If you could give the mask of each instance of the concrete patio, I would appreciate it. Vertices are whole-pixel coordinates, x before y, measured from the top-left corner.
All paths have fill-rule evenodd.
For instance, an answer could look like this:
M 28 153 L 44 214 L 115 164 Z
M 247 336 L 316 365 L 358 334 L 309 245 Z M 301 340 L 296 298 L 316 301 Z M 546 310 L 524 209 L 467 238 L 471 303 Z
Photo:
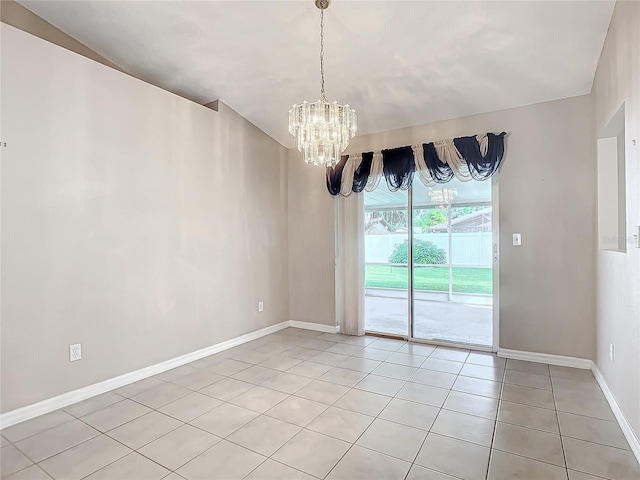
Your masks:
M 430 292 L 416 292 L 414 300 L 414 337 L 428 340 L 443 341 L 473 345 L 492 346 L 492 296 L 455 294 L 450 302 L 446 293 Z M 408 311 L 406 290 L 392 289 L 367 289 L 365 299 L 365 327 L 366 331 L 403 335 L 407 334 Z

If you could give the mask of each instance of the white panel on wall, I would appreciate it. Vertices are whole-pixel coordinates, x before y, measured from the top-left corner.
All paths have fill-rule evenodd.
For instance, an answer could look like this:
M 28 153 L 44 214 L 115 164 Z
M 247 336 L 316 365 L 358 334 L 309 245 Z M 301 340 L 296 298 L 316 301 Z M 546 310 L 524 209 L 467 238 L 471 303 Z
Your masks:
M 597 139 L 597 146 L 598 206 L 598 244 L 600 249 L 617 250 L 619 245 L 618 238 L 618 224 L 619 220 L 618 201 L 618 159 L 617 138 L 615 137 Z
M 626 252 L 626 207 L 625 126 L 625 108 L 623 104 L 602 132 L 597 141 L 598 225 L 598 243 L 599 249 Z

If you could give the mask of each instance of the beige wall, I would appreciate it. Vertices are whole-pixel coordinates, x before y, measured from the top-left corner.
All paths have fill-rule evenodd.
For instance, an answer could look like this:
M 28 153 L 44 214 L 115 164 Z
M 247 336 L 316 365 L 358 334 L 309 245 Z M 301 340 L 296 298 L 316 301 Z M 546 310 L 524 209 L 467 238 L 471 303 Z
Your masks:
M 596 132 L 602 131 L 624 101 L 625 105 L 626 161 L 626 203 L 627 253 L 601 250 L 597 251 L 597 345 L 596 364 L 636 435 L 640 439 L 640 250 L 633 245 L 633 229 L 640 224 L 640 2 L 619 1 L 616 5 L 597 71 L 593 89 L 596 108 Z M 609 359 L 609 344 L 614 343 L 614 362 Z
M 2 136 L 10 145 L 2 151 L 2 230 L 2 412 L 179 355 L 287 319 L 334 325 L 342 295 L 335 278 L 335 201 L 326 191 L 323 169 L 305 165 L 296 149 L 289 152 L 221 103 L 219 114 L 52 46 L 3 27 Z M 627 233 L 640 222 L 640 177 L 638 146 L 630 146 L 631 132 L 640 132 L 639 3 L 618 1 L 596 77 L 593 95 L 359 137 L 352 142 L 351 151 L 371 150 L 486 131 L 508 130 L 506 161 L 500 173 L 501 268 L 500 347 L 595 359 L 637 435 L 640 431 L 640 249 L 597 253 L 597 353 L 596 348 L 595 261 L 595 136 L 625 100 L 627 111 Z M 3 0 L 1 20 L 107 65 L 111 64 L 12 1 Z M 82 342 L 84 360 L 69 364 L 67 345 Z M 523 233 L 523 247 L 511 247 L 511 232 Z M 616 345 L 615 363 L 608 360 L 609 341 Z M 266 311 L 258 315 L 255 303 L 263 299 Z M 339 307 L 337 318 L 350 309 Z M 30 55 L 17 55 L 26 47 Z
M 184 354 L 288 319 L 287 150 L 221 103 L 219 113 L 195 104 L 2 23 L 2 139 L 8 146 L 1 149 L 2 280 L 2 413 L 32 403 Z M 81 342 L 84 359 L 70 364 L 67 346 Z M 265 301 L 265 312 L 257 312 L 257 301 Z
M 335 304 L 335 240 L 334 199 L 326 192 L 324 168 L 305 164 L 297 150 L 291 148 L 288 155 L 288 175 L 290 179 L 288 187 L 289 225 L 289 310 L 291 320 L 336 325 Z
M 504 348 L 587 358 L 593 358 L 595 347 L 594 259 L 595 231 L 595 156 L 592 100 L 589 95 L 574 98 L 359 137 L 353 140 L 348 152 L 367 151 L 490 131 L 508 131 L 506 159 L 499 176 L 499 206 L 501 255 L 500 264 L 500 347 Z M 330 234 L 322 229 L 331 222 L 306 225 L 297 242 L 302 245 L 319 237 L 326 237 L 325 244 L 329 246 Z M 305 198 L 307 205 L 326 205 L 321 218 L 329 216 L 332 206 L 328 201 L 321 172 L 312 179 L 323 187 L 314 190 L 315 198 Z M 330 263 L 334 253 L 331 249 L 310 250 L 305 252 L 307 260 L 319 264 Z M 333 271 L 323 271 L 317 276 L 305 279 L 306 289 L 314 290 L 309 281 L 318 286 L 333 283 Z M 290 168 L 290 184 L 311 181 L 308 176 L 302 177 Z M 522 233 L 523 246 L 512 247 L 511 236 L 514 232 Z M 293 285 L 304 279 L 291 270 L 290 280 Z M 315 302 L 310 302 L 305 306 L 316 307 Z M 297 262 L 306 261 L 298 255 Z M 346 202 L 356 201 L 351 196 Z

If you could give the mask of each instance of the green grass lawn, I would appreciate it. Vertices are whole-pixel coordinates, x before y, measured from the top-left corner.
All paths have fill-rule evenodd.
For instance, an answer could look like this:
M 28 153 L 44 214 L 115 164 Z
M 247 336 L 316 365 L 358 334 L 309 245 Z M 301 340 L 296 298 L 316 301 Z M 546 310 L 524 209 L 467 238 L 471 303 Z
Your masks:
M 492 294 L 492 269 L 485 268 L 453 267 L 453 291 L 463 293 Z M 382 265 L 366 265 L 365 276 L 365 287 L 401 288 L 406 290 L 408 279 L 407 267 L 394 267 Z M 449 273 L 448 268 L 434 267 L 436 268 L 414 268 L 414 286 L 415 290 L 448 291 Z

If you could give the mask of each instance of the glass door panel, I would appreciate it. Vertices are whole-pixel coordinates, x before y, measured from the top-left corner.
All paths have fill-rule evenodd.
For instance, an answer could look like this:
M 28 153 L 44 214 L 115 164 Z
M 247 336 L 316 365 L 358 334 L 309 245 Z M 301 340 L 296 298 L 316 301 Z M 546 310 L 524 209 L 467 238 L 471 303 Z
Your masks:
M 426 187 L 418 181 L 413 182 L 413 296 L 412 337 L 419 339 L 484 346 L 492 346 L 493 315 L 492 306 L 492 226 L 491 183 L 473 181 L 464 183 L 454 180 L 446 184 Z
M 474 181 L 463 183 L 455 179 L 446 184 L 426 187 L 416 178 L 408 191 L 390 192 L 385 186 L 364 194 L 365 214 L 365 331 L 442 342 L 483 346 L 493 346 L 492 247 L 493 243 L 491 183 Z
M 365 331 L 402 336 L 408 336 L 409 294 L 409 276 L 410 272 L 409 257 L 409 234 L 408 193 L 404 191 L 390 192 L 383 186 L 375 191 L 364 193 L 365 216 Z

